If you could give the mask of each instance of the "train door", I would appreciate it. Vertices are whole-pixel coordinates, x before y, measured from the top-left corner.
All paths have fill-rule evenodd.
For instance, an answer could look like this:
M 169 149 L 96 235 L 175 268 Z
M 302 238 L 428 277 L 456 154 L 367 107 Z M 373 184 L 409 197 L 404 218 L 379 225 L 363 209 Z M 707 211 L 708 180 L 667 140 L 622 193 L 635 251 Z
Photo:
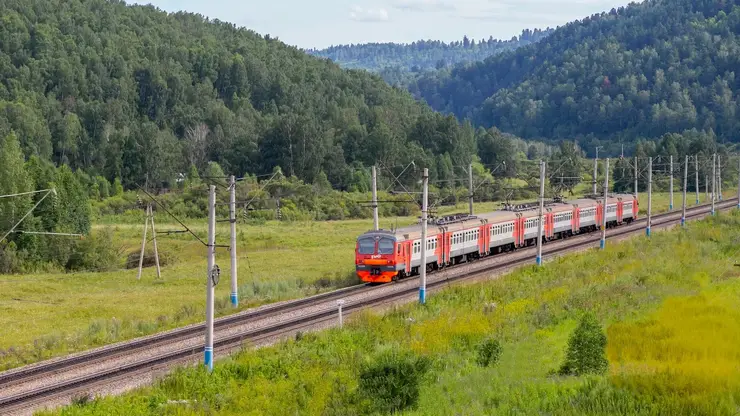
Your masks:
M 518 244 L 519 246 L 523 246 L 525 242 L 525 237 L 524 239 L 525 231 L 525 220 L 526 219 L 522 218 L 522 214 L 517 214 L 517 218 L 516 223 L 518 224 L 517 237 Z
M 413 242 L 411 241 L 406 241 L 403 245 L 403 255 L 405 263 L 405 270 L 407 274 L 411 274 L 411 268 L 412 248 Z
M 604 206 L 600 203 L 598 203 L 596 209 L 596 224 L 600 226 L 602 223 L 603 225 Z
M 554 236 L 554 215 L 551 211 L 547 213 L 545 225 L 545 236 L 551 240 Z
M 479 231 L 478 248 L 479 253 L 484 254 L 490 250 L 488 249 L 489 245 L 488 242 L 490 237 L 489 230 L 490 227 L 488 225 L 484 225 L 479 227 Z
M 623 201 L 620 199 L 617 204 L 617 222 L 621 224 L 623 220 Z

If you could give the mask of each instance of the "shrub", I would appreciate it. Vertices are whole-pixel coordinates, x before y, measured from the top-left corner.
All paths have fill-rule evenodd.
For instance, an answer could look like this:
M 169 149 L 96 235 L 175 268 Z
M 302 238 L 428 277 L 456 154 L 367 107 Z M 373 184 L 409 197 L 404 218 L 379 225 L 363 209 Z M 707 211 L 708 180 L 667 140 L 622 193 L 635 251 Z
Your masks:
M 603 374 L 608 368 L 608 362 L 606 358 L 605 350 L 607 341 L 606 337 L 599 323 L 593 315 L 589 313 L 582 317 L 578 326 L 571 335 L 568 344 L 565 361 L 562 365 L 559 372 L 564 375 Z
M 492 339 L 486 339 L 480 343 L 477 347 L 477 356 L 476 361 L 479 366 L 484 367 L 488 367 L 489 365 L 496 364 L 498 361 L 502 352 L 502 347 L 498 340 Z
M 419 397 L 422 378 L 429 369 L 430 363 L 428 359 L 416 356 L 411 353 L 392 350 L 392 351 L 380 354 L 373 362 L 364 366 L 361 370 L 359 376 L 359 391 L 362 397 L 367 399 L 373 411 L 387 414 L 415 406 Z

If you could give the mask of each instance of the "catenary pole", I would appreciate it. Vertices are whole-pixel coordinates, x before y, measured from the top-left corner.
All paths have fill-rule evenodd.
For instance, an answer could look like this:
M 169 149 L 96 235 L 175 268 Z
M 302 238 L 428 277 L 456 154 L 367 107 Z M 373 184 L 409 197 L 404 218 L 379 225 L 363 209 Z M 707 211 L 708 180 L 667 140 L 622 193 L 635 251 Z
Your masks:
M 598 165 L 598 147 L 596 147 L 596 156 L 594 160 L 594 169 L 592 185 L 592 193 L 593 195 L 597 195 L 597 185 Z
M 539 212 L 538 230 L 537 249 L 536 264 L 541 267 L 542 263 L 542 256 L 543 234 L 543 224 L 544 220 L 543 216 L 544 210 L 545 174 L 546 164 L 544 160 L 540 160 L 540 189 Z
M 719 201 L 723 201 L 722 188 L 722 182 L 721 165 L 722 167 L 721 159 L 721 155 L 718 155 L 717 166 L 718 171 L 717 174 L 717 197 Z
M 473 180 L 472 163 L 470 163 L 469 166 L 468 170 L 469 178 L 469 214 L 472 216 L 474 213 L 474 197 Z
M 685 226 L 686 217 L 687 201 L 687 197 L 688 175 L 688 169 L 689 157 L 687 154 L 685 157 L 684 179 L 683 184 L 682 212 L 681 223 L 682 226 Z
M 230 298 L 232 307 L 238 307 L 238 270 L 237 266 L 236 233 L 236 178 L 232 174 L 230 177 L 230 196 L 229 211 L 230 233 L 230 250 L 231 272 L 231 291 Z
M 714 153 L 712 159 L 712 164 L 713 162 L 712 171 L 712 181 L 711 202 L 711 215 L 715 215 L 715 210 L 716 188 L 716 153 Z
M 674 182 L 673 161 L 673 157 L 672 155 L 670 156 L 669 165 L 670 172 L 669 191 L 670 200 L 669 203 L 669 210 L 672 211 L 674 207 Z
M 634 184 L 634 189 L 635 199 L 638 199 L 638 179 L 639 175 L 638 166 L 638 159 L 639 158 L 635 157 L 635 165 Z
M 694 155 L 695 161 L 695 186 L 696 200 L 694 204 L 699 205 L 700 201 L 700 197 L 699 174 L 699 166 L 698 155 Z
M 375 166 L 372 166 L 372 198 L 373 218 L 374 230 L 379 231 L 378 199 L 377 198 L 377 171 Z
M 610 159 L 606 158 L 604 186 L 604 200 L 603 211 L 602 232 L 600 246 L 602 250 L 605 248 L 606 237 L 607 219 L 607 209 L 608 193 L 609 165 Z
M 423 175 L 423 189 L 422 212 L 421 252 L 421 262 L 419 267 L 420 275 L 420 281 L 419 302 L 423 305 L 426 301 L 426 261 L 427 229 L 428 192 L 428 168 L 424 168 Z
M 649 238 L 651 234 L 652 210 L 652 157 L 649 158 L 648 177 L 648 210 L 647 223 L 646 234 Z
M 213 371 L 213 335 L 214 313 L 214 284 L 212 276 L 214 272 L 215 260 L 215 197 L 216 187 L 210 184 L 209 189 L 208 210 L 209 208 L 208 227 L 207 256 L 207 267 L 206 318 L 206 327 L 204 357 L 204 363 L 209 371 Z

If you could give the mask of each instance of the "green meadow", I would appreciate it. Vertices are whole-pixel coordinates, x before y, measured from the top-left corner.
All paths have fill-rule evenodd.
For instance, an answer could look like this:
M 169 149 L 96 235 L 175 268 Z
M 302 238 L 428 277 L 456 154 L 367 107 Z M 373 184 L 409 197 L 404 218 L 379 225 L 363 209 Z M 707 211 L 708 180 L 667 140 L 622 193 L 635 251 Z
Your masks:
M 245 351 L 220 361 L 211 375 L 199 368 L 181 369 L 156 384 L 119 397 L 77 401 L 76 405 L 47 414 L 71 416 L 120 414 L 317 415 L 385 414 L 391 387 L 369 388 L 367 368 L 397 360 L 424 369 L 394 394 L 410 398 L 394 409 L 400 415 L 546 414 L 551 415 L 635 415 L 680 414 L 725 415 L 736 414 L 740 400 L 740 271 L 734 264 L 740 256 L 740 213 L 733 211 L 677 229 L 608 245 L 605 251 L 594 250 L 557 259 L 538 269 L 530 265 L 499 279 L 432 293 L 426 306 L 406 305 L 384 313 L 365 312 L 352 318 L 344 328 L 302 335 L 269 348 Z M 576 376 L 559 375 L 569 337 L 585 312 L 595 316 L 607 337 L 605 352 L 609 367 L 605 373 Z M 501 347 L 494 363 L 480 365 L 480 346 L 492 339 Z
M 143 225 L 137 222 L 137 215 L 132 214 L 120 217 L 99 219 L 93 233 L 112 232 L 114 242 L 122 257 L 134 253 L 134 268 L 112 272 L 67 274 L 57 273 L 0 276 L 0 370 L 192 323 L 204 320 L 204 279 L 206 267 L 205 247 L 188 234 L 165 234 L 170 230 L 180 230 L 180 226 L 169 222 L 161 214 L 157 218 L 159 250 L 163 261 L 162 278 L 157 280 L 154 267 L 145 268 L 141 280 L 137 280 L 136 264 L 141 244 Z M 272 222 L 238 225 L 238 267 L 240 302 L 239 310 L 271 302 L 302 297 L 358 283 L 353 272 L 354 241 L 358 235 L 372 228 L 372 220 L 348 220 L 328 222 Z M 217 262 L 223 271 L 221 281 L 216 290 L 216 309 L 219 316 L 234 312 L 228 301 L 230 264 L 227 249 L 217 249 Z M 381 228 L 414 223 L 416 217 L 381 218 Z M 217 243 L 228 244 L 229 232 L 227 224 L 218 223 Z M 668 195 L 655 194 L 655 213 L 667 210 Z M 205 222 L 189 221 L 188 226 L 203 239 L 206 234 Z M 467 211 L 467 204 L 462 203 L 454 207 L 441 207 L 440 214 Z M 475 206 L 477 212 L 499 208 L 500 204 L 482 203 Z

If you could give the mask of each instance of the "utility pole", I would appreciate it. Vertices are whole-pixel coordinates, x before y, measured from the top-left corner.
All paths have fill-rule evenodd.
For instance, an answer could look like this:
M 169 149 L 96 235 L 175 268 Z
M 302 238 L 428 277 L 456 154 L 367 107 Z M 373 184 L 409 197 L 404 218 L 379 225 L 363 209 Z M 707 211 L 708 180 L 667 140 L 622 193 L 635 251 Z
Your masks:
M 669 206 L 669 210 L 672 211 L 674 206 L 674 192 L 673 171 L 673 158 L 671 154 L 670 159 L 669 167 L 670 171 L 669 194 L 670 196 Z
M 376 167 L 372 165 L 372 204 L 373 212 L 374 230 L 377 231 L 379 230 L 378 201 L 377 198 L 377 174 Z
M 469 214 L 472 216 L 474 213 L 474 209 L 473 205 L 474 201 L 473 195 L 474 191 L 473 186 L 473 181 L 472 162 L 471 164 L 470 162 L 468 171 L 469 177 Z
M 423 175 L 423 189 L 422 212 L 421 250 L 421 262 L 419 272 L 420 270 L 420 285 L 419 300 L 420 304 L 424 305 L 426 301 L 426 261 L 427 229 L 428 192 L 428 168 L 424 168 Z
M 699 196 L 700 192 L 699 181 L 699 166 L 698 155 L 694 155 L 695 161 L 695 185 L 696 201 L 696 205 L 699 205 L 700 201 L 700 197 Z
M 709 181 L 708 176 L 709 175 L 705 174 L 705 201 L 708 201 L 709 199 Z
M 687 197 L 688 172 L 688 167 L 689 157 L 687 154 L 685 157 L 685 164 L 684 175 L 683 188 L 682 211 L 681 224 L 684 228 L 686 219 Z
M 545 184 L 545 175 L 546 163 L 544 160 L 540 160 L 540 190 L 539 213 L 538 234 L 537 245 L 537 249 L 536 264 L 541 267 L 542 264 L 543 226 L 544 200 Z
M 216 273 L 215 266 L 215 219 L 216 187 L 210 184 L 209 189 L 208 210 L 209 208 L 208 229 L 207 254 L 207 269 L 206 316 L 206 327 L 204 357 L 204 363 L 209 371 L 213 371 L 213 336 L 214 314 L 214 273 Z
M 651 234 L 652 208 L 652 157 L 649 158 L 648 181 L 648 213 L 646 234 L 649 238 Z
M 603 218 L 601 242 L 600 245 L 602 250 L 605 249 L 606 236 L 607 220 L 607 213 L 608 191 L 609 167 L 609 157 L 606 160 L 605 174 L 604 185 L 604 197 Z
M 712 183 L 711 204 L 711 215 L 715 215 L 715 210 L 716 188 L 716 152 L 713 156 L 712 161 L 713 165 L 712 170 Z
M 149 222 L 149 204 L 145 209 L 145 226 L 144 230 L 141 250 L 138 271 L 137 280 L 141 279 L 142 270 L 143 266 L 144 253 L 146 245 L 146 239 L 148 230 Z
M 152 231 L 153 242 L 154 248 L 155 262 L 157 274 L 157 279 L 161 279 L 160 259 L 159 261 L 158 251 L 157 238 L 155 228 L 153 209 L 150 203 L 149 208 L 149 215 L 151 223 Z
M 639 174 L 638 167 L 638 157 L 635 157 L 635 166 L 634 185 L 634 189 L 635 199 L 638 199 L 638 178 Z
M 238 290 L 237 267 L 236 236 L 236 181 L 235 176 L 231 175 L 230 178 L 230 199 L 229 210 L 230 234 L 230 249 L 231 271 L 231 292 L 230 297 L 232 305 L 234 308 L 238 307 Z

